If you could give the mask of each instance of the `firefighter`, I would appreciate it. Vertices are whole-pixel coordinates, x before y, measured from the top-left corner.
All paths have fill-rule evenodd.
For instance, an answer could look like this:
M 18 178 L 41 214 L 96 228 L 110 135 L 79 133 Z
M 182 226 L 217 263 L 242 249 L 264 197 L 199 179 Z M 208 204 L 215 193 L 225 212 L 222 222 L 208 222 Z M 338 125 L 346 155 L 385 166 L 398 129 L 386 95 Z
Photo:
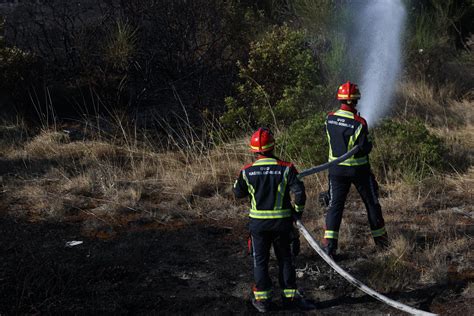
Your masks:
M 234 193 L 237 198 L 250 197 L 251 203 L 249 214 L 250 241 L 252 246 L 253 256 L 253 267 L 255 283 L 253 290 L 252 305 L 260 312 L 265 312 L 269 310 L 272 296 L 272 283 L 268 270 L 271 245 L 273 248 L 279 265 L 279 282 L 282 293 L 282 304 L 287 308 L 313 309 L 315 305 L 304 299 L 297 290 L 295 268 L 291 248 L 291 244 L 293 225 L 293 218 L 301 218 L 304 209 L 306 198 L 304 184 L 297 177 L 298 172 L 292 163 L 281 161 L 273 155 L 275 140 L 270 130 L 260 127 L 252 136 L 250 142 L 250 151 L 256 154 L 256 160 L 242 168 L 233 188 Z M 294 195 L 294 207 L 291 201 L 290 190 Z
M 366 121 L 357 113 L 356 108 L 357 103 L 360 98 L 360 92 L 357 85 L 349 81 L 338 87 L 337 99 L 341 101 L 341 106 L 337 111 L 328 113 L 325 124 L 329 147 L 329 161 L 333 160 L 350 150 L 357 144 L 360 148 L 358 153 L 344 161 L 329 168 L 329 176 L 328 209 L 323 241 L 323 248 L 328 255 L 334 256 L 338 243 L 339 231 L 345 202 L 352 183 L 354 184 L 366 208 L 372 236 L 377 247 L 386 248 L 388 244 L 388 238 L 378 198 L 378 186 L 370 167 L 368 156 L 372 148 L 372 144 L 368 138 L 368 129 Z

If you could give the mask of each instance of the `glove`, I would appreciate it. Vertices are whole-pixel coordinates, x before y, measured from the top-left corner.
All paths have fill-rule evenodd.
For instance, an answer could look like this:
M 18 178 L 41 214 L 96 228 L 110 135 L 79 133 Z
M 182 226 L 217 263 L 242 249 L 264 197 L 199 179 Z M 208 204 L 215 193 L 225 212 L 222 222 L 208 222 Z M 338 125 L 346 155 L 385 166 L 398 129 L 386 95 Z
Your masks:
M 295 212 L 297 211 L 293 212 L 293 217 L 295 221 L 297 220 L 301 220 L 303 212 Z
M 296 222 L 296 220 L 301 220 L 303 211 L 297 212 L 293 206 L 291 210 L 292 216 L 294 221 Z

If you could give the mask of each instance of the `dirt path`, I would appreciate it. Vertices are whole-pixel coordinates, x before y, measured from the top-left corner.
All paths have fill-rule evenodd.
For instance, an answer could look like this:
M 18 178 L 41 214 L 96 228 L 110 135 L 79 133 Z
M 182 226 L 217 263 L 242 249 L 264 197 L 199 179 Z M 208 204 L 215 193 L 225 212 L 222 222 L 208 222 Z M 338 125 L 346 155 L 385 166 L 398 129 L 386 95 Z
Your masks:
M 81 236 L 80 225 L 73 223 L 29 223 L 4 217 L 0 219 L 0 314 L 65 313 L 95 314 L 99 313 L 166 314 L 251 314 L 255 312 L 248 302 L 250 285 L 252 281 L 251 262 L 245 251 L 246 233 L 243 223 L 216 223 L 202 222 L 165 226 L 160 229 L 139 230 L 122 233 L 109 240 Z M 357 291 L 334 273 L 315 255 L 305 251 L 298 259 L 299 284 L 309 298 L 319 300 L 319 308 L 311 313 L 317 315 L 396 315 L 401 313 Z M 456 286 L 420 289 L 404 293 L 388 293 L 390 297 L 419 308 L 427 309 L 434 308 L 443 311 L 443 302 L 440 298 L 456 294 Z M 65 247 L 65 243 L 72 240 L 82 240 L 83 244 L 69 248 Z M 291 312 L 275 309 L 274 314 L 288 314 Z M 275 262 L 272 263 L 271 275 L 276 276 Z M 459 311 L 467 311 L 464 304 Z

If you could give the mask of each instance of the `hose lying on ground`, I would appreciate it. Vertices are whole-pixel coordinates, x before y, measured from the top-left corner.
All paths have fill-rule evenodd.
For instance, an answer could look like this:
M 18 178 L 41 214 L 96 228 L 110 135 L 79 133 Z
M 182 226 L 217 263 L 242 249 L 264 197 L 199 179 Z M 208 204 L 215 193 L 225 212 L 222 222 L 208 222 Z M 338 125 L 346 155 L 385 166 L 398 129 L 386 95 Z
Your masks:
M 300 220 L 296 220 L 297 227 L 311 246 L 323 259 L 327 263 L 340 275 L 352 284 L 367 294 L 395 308 L 406 312 L 413 315 L 421 315 L 426 316 L 431 315 L 438 315 L 416 309 L 401 303 L 393 300 L 375 291 L 359 281 L 352 276 L 344 270 L 329 257 L 321 248 L 315 240 L 308 231 Z

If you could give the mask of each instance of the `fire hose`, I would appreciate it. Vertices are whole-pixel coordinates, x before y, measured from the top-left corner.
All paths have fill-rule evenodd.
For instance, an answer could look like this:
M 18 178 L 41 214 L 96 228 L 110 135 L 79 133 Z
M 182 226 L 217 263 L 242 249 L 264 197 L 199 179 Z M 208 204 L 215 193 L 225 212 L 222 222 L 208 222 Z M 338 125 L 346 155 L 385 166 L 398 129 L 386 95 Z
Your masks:
M 333 165 L 337 164 L 343 161 L 344 161 L 355 154 L 359 151 L 359 145 L 355 145 L 351 150 L 336 159 L 326 163 L 307 169 L 298 174 L 298 178 L 300 179 L 307 176 L 327 169 Z
M 426 316 L 430 315 L 432 316 L 437 314 L 426 312 L 409 306 L 391 299 L 375 291 L 356 279 L 334 262 L 334 260 L 325 253 L 300 220 L 296 219 L 296 226 L 311 246 L 324 261 L 349 282 L 365 293 L 374 298 L 395 308 L 406 312 L 413 315 L 422 315 Z M 339 157 L 335 160 L 309 169 L 303 171 L 299 174 L 299 178 L 301 178 L 327 169 L 331 166 L 345 160 L 355 154 L 359 150 L 358 146 L 356 146 L 345 154 Z

